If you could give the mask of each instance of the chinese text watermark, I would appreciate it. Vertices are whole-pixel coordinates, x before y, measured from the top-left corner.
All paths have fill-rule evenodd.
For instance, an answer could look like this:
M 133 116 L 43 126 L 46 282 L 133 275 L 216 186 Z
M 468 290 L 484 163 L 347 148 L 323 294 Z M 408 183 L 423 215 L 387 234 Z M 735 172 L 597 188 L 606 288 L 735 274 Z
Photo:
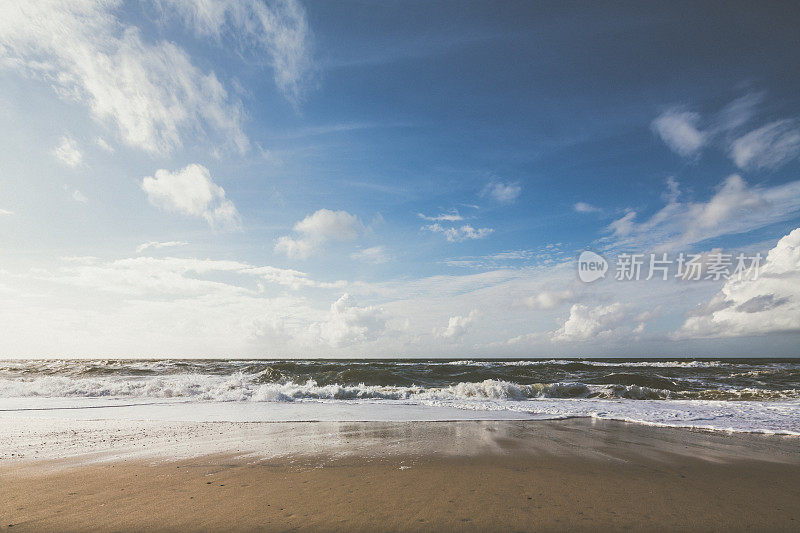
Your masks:
M 714 251 L 706 253 L 676 253 L 671 255 L 667 252 L 653 253 L 622 253 L 617 255 L 614 262 L 613 278 L 618 281 L 632 281 L 657 279 L 666 280 L 673 278 L 690 281 L 709 280 L 715 281 L 734 279 L 738 281 L 758 279 L 763 258 L 760 253 L 749 255 L 742 253 L 735 254 Z M 583 251 L 578 258 L 578 274 L 581 281 L 589 283 L 605 277 L 610 268 L 608 261 L 601 255 L 591 251 Z

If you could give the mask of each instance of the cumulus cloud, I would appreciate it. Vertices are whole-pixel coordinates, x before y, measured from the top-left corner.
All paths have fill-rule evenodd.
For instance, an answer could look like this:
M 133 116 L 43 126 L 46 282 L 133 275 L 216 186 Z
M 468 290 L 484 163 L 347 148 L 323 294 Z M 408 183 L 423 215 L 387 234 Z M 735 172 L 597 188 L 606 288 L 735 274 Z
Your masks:
M 358 307 L 353 297 L 346 293 L 331 305 L 330 311 L 325 320 L 311 325 L 310 330 L 312 335 L 331 347 L 340 347 L 367 342 L 374 339 L 386 329 L 386 320 L 382 309 L 374 307 Z
M 781 166 L 800 155 L 800 128 L 795 120 L 779 120 L 752 131 L 733 141 L 730 151 L 731 158 L 738 167 L 754 169 L 774 169 Z
M 354 240 L 364 231 L 364 227 L 356 215 L 351 214 L 343 210 L 337 211 L 326 209 L 321 209 L 297 222 L 293 228 L 297 236 L 283 236 L 278 238 L 274 248 L 274 252 L 284 254 L 290 258 L 304 259 L 315 253 L 328 241 L 343 241 Z
M 80 166 L 83 161 L 83 155 L 78 146 L 75 140 L 68 136 L 63 136 L 60 141 L 59 145 L 53 150 L 53 154 L 63 163 L 68 166 L 74 168 Z
M 727 280 L 720 291 L 708 302 L 694 310 L 674 336 L 679 339 L 713 337 L 734 337 L 760 335 L 783 332 L 800 332 L 800 227 L 779 240 L 775 247 L 771 249 L 756 278 L 752 276 L 733 276 Z
M 743 233 L 788 219 L 800 212 L 800 180 L 772 187 L 749 186 L 739 175 L 730 175 L 718 188 L 712 197 L 706 202 L 681 202 L 676 190 L 671 190 L 666 205 L 649 219 L 638 222 L 636 211 L 630 211 L 609 225 L 611 246 L 618 247 L 662 248 L 666 249 L 689 245 L 719 236 Z
M 553 342 L 575 342 L 612 337 L 617 333 L 616 329 L 622 324 L 626 316 L 625 309 L 621 303 L 616 302 L 609 305 L 600 305 L 593 308 L 583 304 L 575 304 L 571 307 L 569 316 L 561 328 L 552 333 Z
M 570 290 L 566 290 L 562 291 L 543 291 L 535 295 L 530 296 L 524 299 L 523 303 L 529 307 L 536 309 L 552 309 L 573 298 L 575 294 Z
M 231 101 L 226 90 L 213 72 L 205 73 L 193 65 L 187 53 L 174 43 L 166 41 L 147 43 L 138 28 L 120 21 L 114 14 L 123 5 L 120 0 L 97 2 L 86 0 L 63 2 L 55 0 L 33 0 L 5 3 L 0 12 L 0 48 L 3 58 L 2 65 L 27 75 L 45 79 L 63 96 L 86 104 L 97 121 L 115 128 L 126 144 L 154 153 L 165 153 L 181 145 L 181 134 L 186 131 L 196 131 L 204 128 L 230 140 L 239 151 L 247 150 L 248 141 L 241 128 L 242 113 L 238 102 Z
M 439 275 L 415 279 L 401 278 L 376 282 L 319 280 L 304 272 L 232 261 L 185 258 L 136 256 L 115 261 L 89 257 L 64 258 L 57 266 L 10 272 L 0 268 L 0 285 L 31 297 L 6 298 L 0 306 L 0 322 L 8 325 L 4 342 L 8 349 L 23 356 L 56 352 L 67 355 L 132 356 L 158 352 L 167 356 L 222 356 L 237 352 L 244 357 L 333 356 L 343 357 L 416 355 L 421 356 L 451 355 L 460 357 L 484 354 L 531 356 L 580 355 L 583 345 L 552 341 L 555 333 L 546 327 L 564 311 L 559 305 L 549 311 L 520 305 L 519 297 L 547 292 L 575 291 L 573 302 L 586 304 L 590 318 L 598 302 L 625 302 L 630 310 L 620 324 L 600 326 L 592 350 L 634 355 L 634 347 L 619 341 L 641 332 L 640 325 L 654 315 L 643 312 L 657 302 L 673 312 L 690 300 L 706 299 L 710 286 L 700 283 L 652 283 L 647 288 L 626 282 L 607 287 L 578 284 L 572 262 L 545 268 L 503 269 L 464 275 Z M 785 304 L 777 293 L 774 299 L 759 298 L 743 306 L 748 311 Z M 563 339 L 581 338 L 571 326 L 564 331 Z M 480 309 L 478 319 L 465 325 L 471 309 Z M 345 291 L 350 297 L 331 307 Z M 371 298 L 367 307 L 354 299 Z M 515 341 L 491 342 L 520 335 Z M 470 339 L 469 345 L 447 339 Z M 602 312 L 600 322 L 609 320 Z
M 301 220 L 294 226 L 294 230 L 317 240 L 354 240 L 364 228 L 356 216 L 342 210 L 338 211 L 334 211 L 326 209 L 321 209 Z
M 473 309 L 467 316 L 450 316 L 447 326 L 439 329 L 434 332 L 437 337 L 450 340 L 457 340 L 467 333 L 468 329 L 475 321 L 478 317 L 479 313 L 477 309 Z
M 707 142 L 707 134 L 701 131 L 698 127 L 700 115 L 696 113 L 687 111 L 680 108 L 673 108 L 664 112 L 652 122 L 651 126 L 654 131 L 671 150 L 684 157 L 695 156 Z
M 463 225 L 459 227 L 445 227 L 438 223 L 425 226 L 422 229 L 436 233 L 443 233 L 449 242 L 461 242 L 467 240 L 483 239 L 493 233 L 495 229 L 489 228 L 475 228 L 470 225 Z
M 482 193 L 483 196 L 488 196 L 498 202 L 503 203 L 512 203 L 518 198 L 521 193 L 522 187 L 517 183 L 512 183 L 497 181 L 491 181 L 484 189 Z
M 579 213 L 591 213 L 599 212 L 603 211 L 599 208 L 585 202 L 578 202 L 573 205 L 575 211 Z
M 163 169 L 157 170 L 154 177 L 145 177 L 140 185 L 146 193 L 151 204 L 165 210 L 202 218 L 212 227 L 238 227 L 240 215 L 233 203 L 227 199 L 224 189 L 213 182 L 208 169 L 198 164 L 191 164 L 182 169 L 174 172 Z
M 148 249 L 158 249 L 185 246 L 190 243 L 183 241 L 166 241 L 164 242 L 154 241 L 144 243 L 140 244 L 136 249 L 136 253 L 141 253 Z
M 388 262 L 391 258 L 384 246 L 375 246 L 360 250 L 349 255 L 352 259 L 368 263 L 377 264 L 382 264 Z
M 274 247 L 274 251 L 285 255 L 289 258 L 305 259 L 314 254 L 317 250 L 315 244 L 308 240 L 301 238 L 296 239 L 289 236 L 282 236 L 278 238 Z

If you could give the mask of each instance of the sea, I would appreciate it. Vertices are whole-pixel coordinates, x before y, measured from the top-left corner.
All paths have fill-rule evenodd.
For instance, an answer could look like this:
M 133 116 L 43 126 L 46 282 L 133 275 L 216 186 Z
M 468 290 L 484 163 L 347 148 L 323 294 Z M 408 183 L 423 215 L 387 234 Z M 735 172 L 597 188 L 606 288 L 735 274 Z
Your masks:
M 0 360 L 0 418 L 29 417 L 233 421 L 392 420 L 559 419 L 579 417 L 624 421 L 641 424 L 800 436 L 800 359 L 678 359 L 532 359 L 272 360 Z

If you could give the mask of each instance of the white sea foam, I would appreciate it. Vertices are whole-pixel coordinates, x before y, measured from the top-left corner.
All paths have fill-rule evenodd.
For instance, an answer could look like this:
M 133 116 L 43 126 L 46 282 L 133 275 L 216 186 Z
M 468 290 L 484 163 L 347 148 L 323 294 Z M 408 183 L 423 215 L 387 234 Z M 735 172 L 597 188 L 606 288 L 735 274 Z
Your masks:
M 292 381 L 277 383 L 258 383 L 258 375 L 239 373 L 228 376 L 219 376 L 200 374 L 179 374 L 163 376 L 74 378 L 61 376 L 41 376 L 33 379 L 0 380 L 0 397 L 71 397 L 150 398 L 154 399 L 177 398 L 211 401 L 289 402 L 299 399 L 334 399 L 338 400 L 371 399 L 391 400 L 486 399 L 516 401 L 540 397 L 563 398 L 585 397 L 591 395 L 610 397 L 620 396 L 637 399 L 670 397 L 671 391 L 636 386 L 602 385 L 588 385 L 581 383 L 520 384 L 490 379 L 475 383 L 465 382 L 450 386 L 427 388 L 416 386 L 343 385 L 338 384 L 320 385 L 313 379 L 300 384 Z
M 302 383 L 258 383 L 254 374 L 237 373 L 226 376 L 179 374 L 169 376 L 72 378 L 61 376 L 40 376 L 32 379 L 0 380 L 0 396 L 17 401 L 4 401 L 0 407 L 7 417 L 27 409 L 51 410 L 86 407 L 79 400 L 109 402 L 113 405 L 170 400 L 183 400 L 181 405 L 190 406 L 195 416 L 203 420 L 204 405 L 227 403 L 233 410 L 235 405 L 325 403 L 349 413 L 354 408 L 362 410 L 364 419 L 369 419 L 370 410 L 389 405 L 439 408 L 451 413 L 456 410 L 502 414 L 515 413 L 539 419 L 546 418 L 590 417 L 669 426 L 800 435 L 800 401 L 744 401 L 664 400 L 671 392 L 632 385 L 628 387 L 563 383 L 523 385 L 495 380 L 434 388 L 364 385 L 320 385 L 312 380 Z M 99 416 L 95 408 L 91 416 Z
M 561 366 L 579 364 L 594 367 L 671 368 L 717 368 L 727 363 L 719 361 L 699 361 L 695 360 L 687 361 L 609 361 L 574 359 L 535 359 L 533 360 L 516 360 L 508 361 L 500 360 L 496 361 L 488 360 L 463 360 L 436 362 L 426 362 L 432 366 L 440 365 L 455 366 L 470 366 L 481 367 L 504 366 L 515 367 L 557 365 Z M 415 365 L 420 363 L 397 363 L 399 365 Z
M 248 374 L 237 372 L 231 375 L 185 374 L 173 374 L 158 376 L 109 376 L 73 377 L 46 375 L 33 378 L 0 379 L 0 398 L 30 397 L 71 398 L 77 397 L 100 398 L 149 398 L 153 399 L 180 398 L 202 401 L 290 402 L 300 399 L 327 399 L 344 400 L 367 399 L 396 400 L 423 400 L 484 399 L 514 401 L 541 398 L 622 398 L 640 400 L 656 400 L 689 398 L 701 400 L 725 399 L 736 400 L 776 400 L 797 398 L 797 390 L 769 390 L 749 388 L 692 392 L 681 392 L 632 384 L 590 384 L 571 382 L 520 384 L 501 380 L 489 379 L 479 382 L 465 382 L 443 387 L 370 385 L 319 384 L 313 379 L 301 383 L 290 381 L 261 383 L 262 374 Z
M 307 421 L 324 420 L 337 421 L 463 420 L 528 419 L 538 420 L 576 418 L 592 418 L 623 421 L 650 425 L 741 432 L 753 432 L 800 436 L 800 401 L 754 402 L 663 400 L 650 401 L 546 398 L 512 401 L 485 399 L 421 399 L 392 400 L 370 399 L 343 400 L 303 398 L 290 402 L 265 403 L 253 402 L 205 402 L 168 400 L 133 403 L 107 398 L 82 398 L 64 399 L 42 398 L 20 398 L 4 401 L 0 419 L 20 419 L 24 417 L 81 420 L 149 420 L 211 422 Z
M 440 407 L 453 407 L 486 411 L 497 410 L 529 413 L 539 418 L 564 418 L 585 417 L 632 422 L 651 425 L 742 432 L 752 432 L 800 436 L 800 401 L 774 402 L 749 402 L 678 400 L 667 401 L 661 400 L 643 402 L 634 400 L 558 399 L 538 399 L 511 403 L 505 402 L 426 401 L 428 405 Z
M 579 364 L 597 367 L 630 367 L 675 368 L 708 368 L 719 367 L 722 363 L 718 361 L 620 361 L 616 362 L 574 359 L 570 360 L 566 359 L 553 359 L 549 360 L 528 360 L 514 361 L 480 362 L 483 364 L 509 366 L 528 366 L 551 365 L 564 365 Z
M 602 361 L 553 359 L 518 361 L 469 360 L 449 361 L 199 361 L 177 360 L 139 361 L 0 361 L 0 416 L 8 419 L 32 408 L 43 413 L 83 412 L 92 407 L 92 416 L 115 416 L 122 407 L 135 416 L 153 416 L 155 404 L 190 410 L 194 420 L 262 419 L 280 412 L 316 413 L 305 407 L 326 405 L 326 416 L 345 419 L 367 419 L 390 407 L 394 416 L 407 416 L 454 417 L 453 413 L 470 413 L 471 418 L 516 416 L 535 418 L 595 417 L 658 425 L 791 434 L 800 434 L 800 389 L 797 385 L 798 364 L 791 361 Z

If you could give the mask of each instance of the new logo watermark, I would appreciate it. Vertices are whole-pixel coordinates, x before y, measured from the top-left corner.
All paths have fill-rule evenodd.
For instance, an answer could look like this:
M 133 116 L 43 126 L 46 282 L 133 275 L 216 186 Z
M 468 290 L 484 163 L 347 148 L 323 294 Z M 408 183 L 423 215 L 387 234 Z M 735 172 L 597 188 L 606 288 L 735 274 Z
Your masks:
M 578 258 L 578 275 L 580 280 L 586 283 L 590 283 L 599 279 L 604 278 L 608 268 L 608 262 L 600 255 L 591 251 L 583 251 Z
M 706 253 L 678 253 L 671 256 L 667 253 L 622 253 L 617 255 L 614 262 L 614 279 L 618 281 L 632 281 L 657 279 L 666 280 L 672 278 L 688 281 L 708 280 L 715 281 L 733 279 L 738 281 L 758 279 L 763 258 L 759 252 L 753 255 L 725 253 L 713 251 Z M 577 266 L 579 279 L 587 284 L 604 278 L 609 268 L 609 262 L 598 253 L 586 250 L 582 252 L 578 258 Z

